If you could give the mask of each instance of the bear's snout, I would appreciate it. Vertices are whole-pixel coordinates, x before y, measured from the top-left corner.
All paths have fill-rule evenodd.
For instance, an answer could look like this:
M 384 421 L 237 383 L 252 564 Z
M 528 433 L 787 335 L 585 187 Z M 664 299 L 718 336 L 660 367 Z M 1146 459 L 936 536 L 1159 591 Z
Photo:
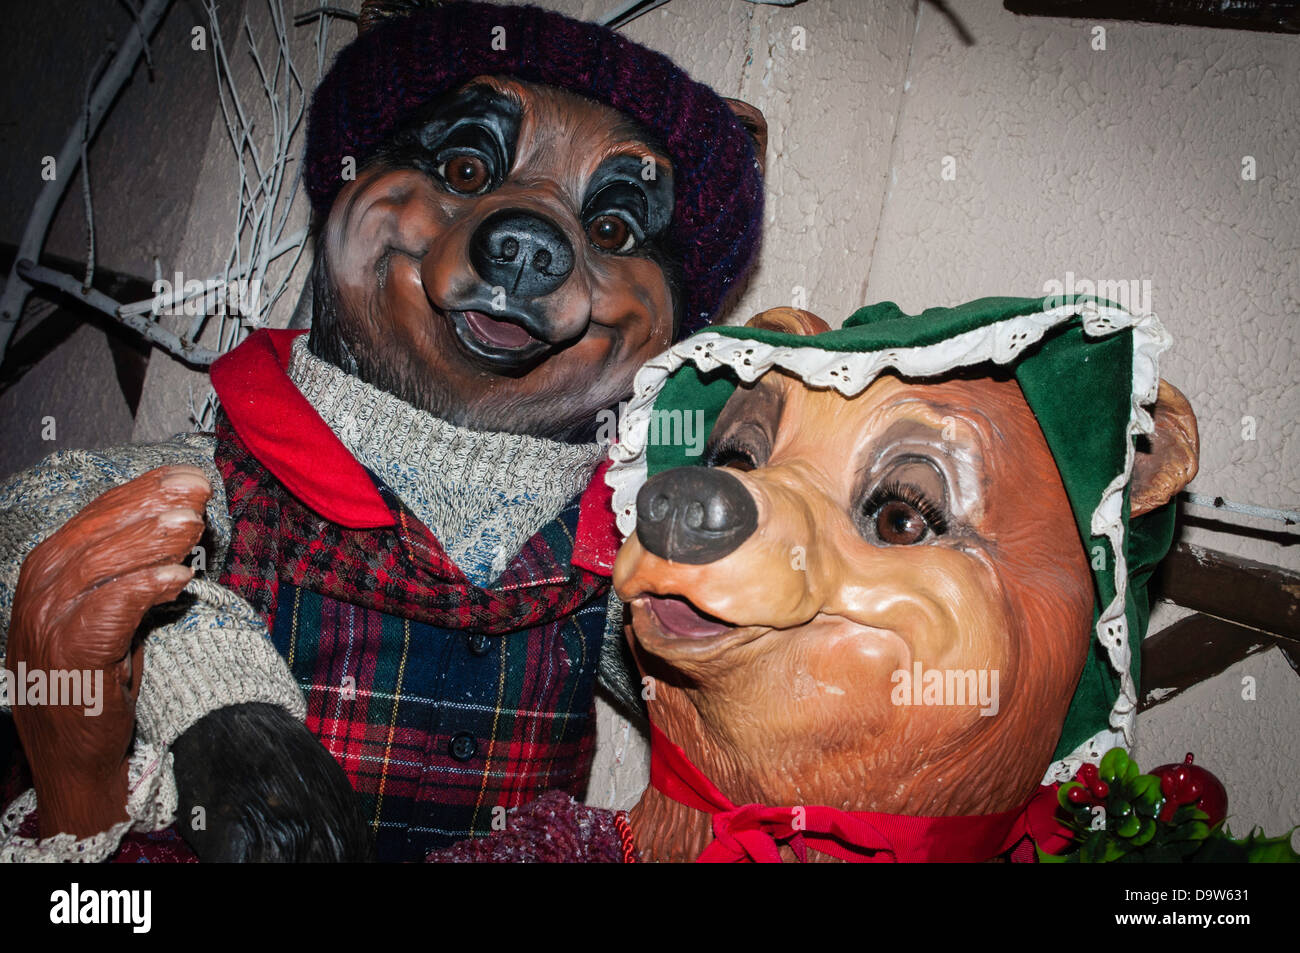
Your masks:
M 701 565 L 716 561 L 732 553 L 753 534 L 757 526 L 758 512 L 754 499 L 741 481 L 724 469 L 697 467 L 681 467 L 658 474 L 641 487 L 637 500 L 637 534 L 643 547 L 654 555 L 671 562 Z
M 470 258 L 475 271 L 489 285 L 503 289 L 510 297 L 535 298 L 552 293 L 564 283 L 573 270 L 575 258 L 573 248 L 559 226 L 534 212 L 518 209 L 504 209 L 489 216 L 476 229 L 470 241 Z

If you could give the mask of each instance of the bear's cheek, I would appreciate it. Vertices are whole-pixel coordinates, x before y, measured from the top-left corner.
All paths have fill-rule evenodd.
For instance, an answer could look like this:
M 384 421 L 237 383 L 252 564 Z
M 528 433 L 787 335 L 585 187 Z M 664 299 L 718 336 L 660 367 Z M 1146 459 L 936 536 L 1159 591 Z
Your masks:
M 665 350 L 672 341 L 674 308 L 672 294 L 666 277 L 659 265 L 649 259 L 632 256 L 588 256 L 592 325 L 587 333 L 594 337 L 607 337 L 611 344 L 610 361 L 635 370 L 647 360 Z
M 906 643 L 892 632 L 866 628 L 850 623 L 823 617 L 795 632 L 775 656 L 785 663 L 775 667 L 771 697 L 786 700 L 782 720 L 793 737 L 811 745 L 834 747 L 845 741 L 843 725 L 854 725 L 853 736 L 874 736 L 886 731 L 899 714 L 890 703 L 891 673 L 909 668 L 912 653 Z
M 892 570 L 898 591 L 907 593 L 916 611 L 908 613 L 905 607 L 897 631 L 912 646 L 913 660 L 927 669 L 994 670 L 1009 661 L 1015 627 L 1004 594 L 1003 582 L 987 555 L 977 549 L 930 546 L 918 552 L 916 560 L 901 558 Z
M 908 726 L 908 733 L 932 734 L 959 729 L 977 716 L 977 698 L 927 698 L 917 707 L 915 683 L 946 678 L 948 672 L 971 672 L 986 685 L 1002 684 L 1014 667 L 1017 626 L 1008 609 L 1000 582 L 984 561 L 967 552 L 940 546 L 891 549 L 887 561 L 875 560 L 871 577 L 844 582 L 852 605 L 855 583 L 860 597 L 853 621 L 841 622 L 829 638 L 810 625 L 802 636 L 805 671 L 791 673 L 792 683 L 805 690 L 792 695 L 812 699 L 830 720 L 846 719 L 871 730 Z

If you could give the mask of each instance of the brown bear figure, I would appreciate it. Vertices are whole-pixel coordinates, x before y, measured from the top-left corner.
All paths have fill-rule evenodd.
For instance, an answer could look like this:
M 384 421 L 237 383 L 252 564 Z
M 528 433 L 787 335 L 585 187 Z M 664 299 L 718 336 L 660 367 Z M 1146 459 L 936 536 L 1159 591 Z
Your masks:
M 601 479 L 600 415 L 627 398 L 638 366 L 717 314 L 754 261 L 762 223 L 762 119 L 753 108 L 723 100 L 667 60 L 609 30 L 530 7 L 367 0 L 359 38 L 342 51 L 313 97 L 304 169 L 315 225 L 311 332 L 259 331 L 211 369 L 223 410 L 214 435 L 189 435 L 161 445 L 58 455 L 0 487 L 0 630 L 7 631 L 7 667 L 32 672 L 109 670 L 109 693 L 99 718 L 71 706 L 16 706 L 13 714 L 34 782 L 4 833 L 15 856 L 109 856 L 129 829 L 148 833 L 179 812 L 181 833 L 204 859 L 360 858 L 409 859 L 489 828 L 496 814 L 554 787 L 581 795 L 591 765 L 596 674 L 619 689 L 618 601 L 608 596 L 616 537 Z M 183 561 L 202 537 L 209 571 L 193 578 Z
M 1135 705 L 1133 661 L 1146 621 L 1146 578 L 1171 541 L 1173 495 L 1196 474 L 1196 419 L 1181 394 L 1158 378 L 1156 359 L 1168 340 L 1154 317 L 1134 317 L 1102 301 L 996 298 L 907 317 L 890 303 L 862 309 L 835 332 L 809 313 L 777 308 L 741 328 L 709 329 L 671 348 L 640 373 L 609 477 L 626 540 L 617 559 L 614 584 L 631 609 L 628 632 L 644 682 L 652 725 L 651 785 L 630 813 L 599 812 L 551 794 L 507 819 L 504 832 L 435 852 L 431 860 L 980 861 L 1062 847 L 1053 786 L 1131 735 Z M 693 413 L 709 439 L 699 458 L 675 435 Z

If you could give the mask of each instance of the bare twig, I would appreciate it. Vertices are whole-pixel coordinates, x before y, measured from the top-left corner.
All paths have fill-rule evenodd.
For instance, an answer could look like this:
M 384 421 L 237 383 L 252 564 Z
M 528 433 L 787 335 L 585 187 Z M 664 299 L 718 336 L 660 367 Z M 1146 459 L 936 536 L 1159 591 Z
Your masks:
M 82 150 L 82 139 L 92 139 L 112 102 L 129 78 L 144 47 L 144 38 L 153 32 L 171 4 L 171 0 L 149 0 L 121 42 L 117 53 L 96 86 L 88 108 L 69 132 L 55 160 L 56 178 L 44 183 L 33 205 L 15 255 L 15 264 L 10 272 L 0 299 L 0 360 L 2 360 L 19 320 L 32 286 L 18 274 L 17 263 L 22 260 L 34 261 L 38 259 L 56 209 L 71 177 L 69 173 L 76 169 Z
M 165 329 L 159 324 L 139 315 L 122 315 L 116 301 L 95 289 L 84 289 L 73 277 L 54 269 L 43 267 L 25 259 L 15 262 L 15 269 L 24 281 L 57 289 L 83 302 L 125 325 L 183 362 L 199 367 L 210 365 L 220 354 L 192 343 Z
M 87 254 L 86 267 L 82 283 L 85 290 L 91 288 L 93 282 L 95 261 L 95 239 L 94 216 L 89 167 L 89 150 L 88 121 L 83 121 L 80 158 L 81 162 L 83 199 L 87 233 Z M 83 109 L 87 117 L 90 109 L 90 100 L 94 85 L 105 65 L 111 58 L 114 49 L 111 45 L 101 56 L 88 78 L 86 84 Z M 138 11 L 133 8 L 132 12 L 138 19 Z M 145 51 L 147 56 L 147 45 Z

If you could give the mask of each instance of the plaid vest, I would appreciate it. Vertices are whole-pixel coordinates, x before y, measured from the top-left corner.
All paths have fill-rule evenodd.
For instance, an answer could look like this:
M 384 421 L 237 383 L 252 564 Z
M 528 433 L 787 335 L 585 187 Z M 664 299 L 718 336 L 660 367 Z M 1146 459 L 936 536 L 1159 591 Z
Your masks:
M 501 828 L 506 809 L 527 803 L 551 788 L 583 796 L 594 748 L 594 684 L 606 619 L 608 579 L 571 564 L 579 510 L 578 498 L 527 543 L 491 591 L 470 584 L 430 532 L 378 479 L 378 493 L 393 517 L 391 526 L 355 530 L 331 522 L 308 508 L 253 456 L 224 416 L 218 421 L 216 463 L 223 476 L 232 523 L 232 541 L 219 579 L 265 615 L 273 640 L 307 697 L 307 725 L 344 768 L 360 798 L 382 860 L 418 860 L 434 849 Z

